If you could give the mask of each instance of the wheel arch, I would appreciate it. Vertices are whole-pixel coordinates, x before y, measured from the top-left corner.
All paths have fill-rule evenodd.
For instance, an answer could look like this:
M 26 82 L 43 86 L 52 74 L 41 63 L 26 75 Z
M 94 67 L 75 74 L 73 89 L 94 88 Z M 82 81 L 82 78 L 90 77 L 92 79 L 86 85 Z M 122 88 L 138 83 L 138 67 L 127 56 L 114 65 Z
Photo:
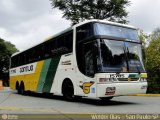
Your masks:
M 16 84 L 15 89 L 18 90 L 20 86 L 19 81 L 16 81 Z
M 62 83 L 61 88 L 62 95 L 64 91 L 63 92 L 63 87 L 65 84 L 65 83 L 69 81 L 72 85 L 73 86 L 73 90 L 74 90 L 74 86 L 73 81 L 69 78 L 65 78 Z
M 23 80 L 20 82 L 20 86 L 21 88 L 22 86 L 25 91 L 25 86 Z

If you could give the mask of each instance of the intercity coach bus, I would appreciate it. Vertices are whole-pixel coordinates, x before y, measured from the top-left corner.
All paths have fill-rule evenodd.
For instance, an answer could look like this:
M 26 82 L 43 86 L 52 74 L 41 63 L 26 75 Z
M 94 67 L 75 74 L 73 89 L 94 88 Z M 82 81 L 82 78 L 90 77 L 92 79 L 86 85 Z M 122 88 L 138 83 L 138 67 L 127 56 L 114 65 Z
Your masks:
M 30 91 L 40 93 L 51 93 L 55 95 L 62 95 L 68 99 L 73 99 L 79 97 L 99 98 L 103 100 L 108 100 L 116 96 L 140 93 L 146 93 L 147 87 L 147 74 L 143 64 L 141 43 L 138 37 L 137 29 L 131 26 L 102 20 L 89 20 L 75 25 L 69 28 L 45 41 L 26 50 L 16 53 L 11 56 L 10 73 L 10 86 L 12 90 L 17 90 L 19 94 L 24 94 L 25 91 Z

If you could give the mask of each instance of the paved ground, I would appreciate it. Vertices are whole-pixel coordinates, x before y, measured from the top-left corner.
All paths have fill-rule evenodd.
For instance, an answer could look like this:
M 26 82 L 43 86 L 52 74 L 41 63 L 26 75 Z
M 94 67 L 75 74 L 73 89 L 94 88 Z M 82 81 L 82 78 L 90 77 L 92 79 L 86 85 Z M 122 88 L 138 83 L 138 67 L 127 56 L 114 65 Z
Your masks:
M 63 99 L 63 97 L 39 94 L 32 94 L 21 96 L 23 95 L 18 95 L 15 91 L 11 91 L 8 89 L 3 90 L 5 91 L 0 91 L 0 114 L 64 114 L 98 114 L 128 114 L 160 114 L 160 97 L 156 97 L 128 96 L 116 97 L 111 100 L 112 101 L 106 102 L 106 103 L 96 99 L 83 99 L 77 102 L 69 102 Z

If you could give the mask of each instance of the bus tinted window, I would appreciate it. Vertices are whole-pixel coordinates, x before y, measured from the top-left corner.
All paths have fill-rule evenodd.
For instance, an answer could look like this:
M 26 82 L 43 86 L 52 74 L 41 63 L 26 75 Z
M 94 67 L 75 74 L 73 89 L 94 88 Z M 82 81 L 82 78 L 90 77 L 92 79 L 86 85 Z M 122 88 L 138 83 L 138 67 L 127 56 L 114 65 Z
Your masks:
M 88 24 L 81 26 L 77 28 L 77 36 L 76 34 L 77 38 L 76 39 L 78 42 L 90 37 L 91 36 L 93 35 L 93 31 L 92 33 L 93 29 L 92 31 L 91 27 L 92 29 L 91 24 Z
M 72 52 L 73 48 L 73 32 L 69 32 L 69 33 L 63 35 L 53 40 L 51 44 L 52 45 L 51 48 L 51 52 L 52 56 L 56 56 L 59 55 L 57 56 L 65 54 Z
M 136 30 L 135 29 L 127 28 L 120 26 L 111 25 L 100 23 L 96 23 L 94 26 L 95 30 L 95 34 L 98 35 L 111 36 L 118 37 L 122 38 L 127 39 L 138 41 L 139 41 L 138 36 L 138 34 Z
M 52 39 L 45 42 L 32 48 L 21 53 L 12 57 L 11 60 L 11 68 L 27 64 L 38 61 L 45 59 L 49 59 L 47 58 L 58 56 L 72 52 L 73 48 L 73 31 L 71 31 L 54 38 L 52 38 Z

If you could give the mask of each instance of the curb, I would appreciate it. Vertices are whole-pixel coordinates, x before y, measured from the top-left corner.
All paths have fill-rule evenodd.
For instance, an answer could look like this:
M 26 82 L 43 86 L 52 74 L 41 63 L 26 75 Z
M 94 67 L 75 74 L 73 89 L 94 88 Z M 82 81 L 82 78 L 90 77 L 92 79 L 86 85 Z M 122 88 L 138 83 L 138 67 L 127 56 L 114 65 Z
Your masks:
M 160 94 L 131 94 L 127 96 L 137 96 L 150 97 L 160 97 Z

